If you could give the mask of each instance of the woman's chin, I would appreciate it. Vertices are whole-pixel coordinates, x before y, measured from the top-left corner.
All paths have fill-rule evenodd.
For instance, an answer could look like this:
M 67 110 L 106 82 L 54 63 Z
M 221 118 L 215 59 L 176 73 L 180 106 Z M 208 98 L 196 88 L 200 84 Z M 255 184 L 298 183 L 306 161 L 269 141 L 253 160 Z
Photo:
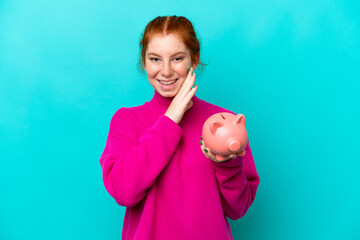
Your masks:
M 171 98 L 175 96 L 176 95 L 173 91 L 169 92 L 160 91 L 160 95 L 164 97 Z
M 167 91 L 160 88 L 159 90 L 158 88 L 158 92 L 161 96 L 169 98 L 172 98 L 176 96 L 179 90 L 179 89 L 176 88 L 172 90 L 167 90 Z

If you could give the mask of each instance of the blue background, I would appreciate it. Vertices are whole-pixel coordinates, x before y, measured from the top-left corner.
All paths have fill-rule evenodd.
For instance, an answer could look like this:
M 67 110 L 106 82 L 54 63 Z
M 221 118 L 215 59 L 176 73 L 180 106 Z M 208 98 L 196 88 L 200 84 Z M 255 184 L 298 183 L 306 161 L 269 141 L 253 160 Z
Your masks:
M 119 107 L 140 105 L 152 98 L 153 90 L 145 75 L 137 71 L 140 35 L 148 22 L 156 16 L 171 15 L 185 16 L 193 22 L 202 46 L 202 60 L 209 64 L 196 81 L 199 87 L 196 94 L 200 98 L 246 116 L 246 124 L 254 158 L 261 180 L 255 202 L 243 218 L 230 222 L 235 239 L 360 239 L 359 221 L 360 209 L 359 167 L 360 77 L 360 2 L 335 0 L 301 1 L 225 1 L 221 3 L 205 1 L 124 1 L 72 0 L 34 1 L 1 0 L 0 8 L 0 239 L 120 239 L 125 208 L 118 206 L 104 188 L 99 158 L 104 148 L 111 117 Z

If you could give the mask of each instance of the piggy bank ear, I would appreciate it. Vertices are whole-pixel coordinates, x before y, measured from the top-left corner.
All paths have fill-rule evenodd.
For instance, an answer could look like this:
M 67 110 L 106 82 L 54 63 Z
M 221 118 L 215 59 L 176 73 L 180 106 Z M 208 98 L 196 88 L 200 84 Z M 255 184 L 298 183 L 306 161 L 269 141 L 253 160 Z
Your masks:
M 215 135 L 216 132 L 218 128 L 219 128 L 223 126 L 223 123 L 218 121 L 212 121 L 210 125 L 210 129 L 212 134 Z
M 241 124 L 245 125 L 245 118 L 243 114 L 237 114 L 235 117 L 234 123 L 235 125 L 237 124 Z

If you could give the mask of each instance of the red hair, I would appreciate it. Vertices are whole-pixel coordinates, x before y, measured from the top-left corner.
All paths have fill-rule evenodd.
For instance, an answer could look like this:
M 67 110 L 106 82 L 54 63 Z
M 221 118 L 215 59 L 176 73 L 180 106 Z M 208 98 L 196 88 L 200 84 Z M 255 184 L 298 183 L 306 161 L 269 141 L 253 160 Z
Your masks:
M 190 52 L 191 60 L 192 63 L 197 63 L 203 67 L 205 65 L 200 60 L 200 44 L 195 32 L 194 28 L 191 22 L 187 18 L 180 16 L 172 15 L 174 16 L 159 16 L 150 21 L 147 25 L 140 41 L 140 54 L 139 69 L 143 72 L 145 64 L 145 55 L 147 48 L 152 36 L 156 34 L 161 33 L 165 35 L 165 36 L 172 33 L 176 33 L 181 38 L 183 42 Z

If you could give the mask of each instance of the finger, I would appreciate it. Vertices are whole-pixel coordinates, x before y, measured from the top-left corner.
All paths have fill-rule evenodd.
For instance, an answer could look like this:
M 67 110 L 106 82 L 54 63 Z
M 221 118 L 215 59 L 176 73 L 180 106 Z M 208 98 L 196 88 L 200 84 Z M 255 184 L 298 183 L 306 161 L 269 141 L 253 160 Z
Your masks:
M 211 158 L 216 159 L 215 153 L 214 155 L 207 147 L 208 153 L 208 154 Z
M 228 161 L 235 158 L 238 155 L 234 154 L 229 155 L 223 160 L 218 160 L 215 155 L 216 154 L 214 154 L 210 151 L 208 151 L 207 155 L 209 159 L 210 159 L 218 163 L 220 163 Z M 204 148 L 208 150 L 206 147 Z
M 184 97 L 184 101 L 190 101 L 195 94 L 196 90 L 197 92 L 198 87 L 195 83 L 195 85 L 196 86 L 192 87 L 194 85 L 194 81 L 196 81 L 195 80 L 191 81 L 189 86 L 185 87 L 184 92 L 185 96 Z
M 189 72 L 187 76 L 182 84 L 180 89 L 177 95 L 181 96 L 183 98 L 185 97 L 190 90 L 190 89 L 192 85 L 190 87 L 191 81 L 192 83 L 192 79 L 194 76 L 195 75 L 191 76 L 191 75 L 193 71 L 192 67 Z
M 185 97 L 184 101 L 190 101 L 195 94 L 196 90 L 197 92 L 198 87 L 196 84 Z
M 206 148 L 202 149 L 204 150 L 204 153 L 207 158 L 217 163 L 219 163 L 222 161 L 217 160 L 214 154 L 210 151 L 208 151 L 210 150 Z
M 208 159 L 209 158 L 213 160 L 216 160 L 216 158 L 214 154 L 210 151 L 210 149 L 205 146 L 204 145 L 203 150 L 204 152 Z
M 189 72 L 187 77 L 184 82 L 183 87 L 185 88 L 186 92 L 190 91 L 191 87 L 192 89 L 193 83 L 194 83 L 196 78 L 196 73 L 195 75 L 194 71 L 192 67 L 191 70 Z
M 221 161 L 217 160 L 215 154 L 210 151 L 206 146 L 204 142 L 202 137 L 199 137 L 202 139 L 198 142 L 200 142 L 201 148 L 204 153 L 206 156 L 208 158 L 216 162 L 223 162 L 233 159 L 237 156 L 237 153 L 234 153 L 227 156 L 227 158 Z
M 207 149 L 206 148 L 203 141 L 200 140 L 200 142 L 199 140 L 200 144 L 202 152 L 203 152 L 207 155 L 206 151 L 203 149 Z
M 214 161 L 219 162 L 216 158 L 214 154 L 207 148 L 203 140 L 201 140 L 200 139 L 200 143 L 202 151 L 203 151 L 207 158 L 208 158 Z M 200 138 L 202 139 L 202 137 Z
M 208 158 L 210 158 L 210 153 L 209 149 L 207 149 L 205 144 L 203 140 L 202 142 L 200 139 L 200 143 L 202 151 L 206 156 Z
M 196 78 L 196 74 L 194 72 L 193 75 L 192 75 L 187 83 L 186 88 L 187 89 L 190 91 L 192 88 L 192 87 L 194 84 Z

